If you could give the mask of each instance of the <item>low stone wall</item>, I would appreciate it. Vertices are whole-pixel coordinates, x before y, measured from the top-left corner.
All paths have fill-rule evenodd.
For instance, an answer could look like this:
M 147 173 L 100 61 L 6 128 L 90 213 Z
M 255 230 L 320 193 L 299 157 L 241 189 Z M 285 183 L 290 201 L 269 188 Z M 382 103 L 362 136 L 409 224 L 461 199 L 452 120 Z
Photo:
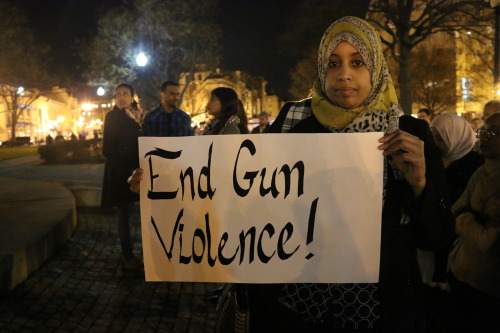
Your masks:
M 61 185 L 45 182 L 25 180 L 0 178 L 0 231 L 0 295 L 4 294 L 26 279 L 29 275 L 37 269 L 55 252 L 70 239 L 77 224 L 75 199 L 70 190 Z

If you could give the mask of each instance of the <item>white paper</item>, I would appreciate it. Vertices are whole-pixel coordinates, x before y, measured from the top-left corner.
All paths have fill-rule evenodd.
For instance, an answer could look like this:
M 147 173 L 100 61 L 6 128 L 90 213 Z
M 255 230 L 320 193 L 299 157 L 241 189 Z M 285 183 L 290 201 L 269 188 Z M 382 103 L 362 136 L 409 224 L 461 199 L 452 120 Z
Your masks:
M 379 274 L 383 176 L 383 157 L 377 146 L 382 133 L 351 133 L 347 134 L 288 134 L 234 135 L 162 138 L 140 137 L 140 164 L 144 171 L 144 177 L 141 183 L 141 218 L 146 281 L 161 281 L 272 283 L 296 282 L 313 283 L 348 283 L 377 282 Z M 193 173 L 194 199 L 191 189 L 189 170 Z M 285 182 L 285 174 L 290 176 L 288 194 Z M 161 199 L 168 192 L 174 199 Z M 186 176 L 182 187 L 181 174 Z M 252 246 L 252 231 L 256 237 Z

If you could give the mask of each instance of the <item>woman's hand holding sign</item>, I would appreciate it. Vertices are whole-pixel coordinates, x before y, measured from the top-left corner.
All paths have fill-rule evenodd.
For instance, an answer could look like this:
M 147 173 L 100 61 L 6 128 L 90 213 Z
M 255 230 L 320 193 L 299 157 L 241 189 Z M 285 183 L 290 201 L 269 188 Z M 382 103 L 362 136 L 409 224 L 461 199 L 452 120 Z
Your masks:
M 399 170 L 412 188 L 415 198 L 419 197 L 423 191 L 426 185 L 426 179 L 425 175 L 426 169 L 424 153 L 424 142 L 417 137 L 398 129 L 397 131 L 387 134 L 378 141 L 382 144 L 377 148 L 384 151 L 382 155 L 391 157 L 391 164 Z
M 141 168 L 137 168 L 139 169 L 135 169 L 132 174 L 128 179 L 127 181 L 130 186 L 130 190 L 135 193 L 139 194 L 140 192 L 140 183 L 143 177 L 142 178 L 143 173 L 143 169 Z

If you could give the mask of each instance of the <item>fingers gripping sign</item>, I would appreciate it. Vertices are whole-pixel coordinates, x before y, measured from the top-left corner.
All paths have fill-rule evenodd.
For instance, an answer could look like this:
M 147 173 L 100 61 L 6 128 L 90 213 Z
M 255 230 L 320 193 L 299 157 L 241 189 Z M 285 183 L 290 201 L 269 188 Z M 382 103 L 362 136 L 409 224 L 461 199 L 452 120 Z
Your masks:
M 426 169 L 424 151 L 424 142 L 417 137 L 398 129 L 397 131 L 387 134 L 378 141 L 382 144 L 377 148 L 383 151 L 383 156 L 389 156 L 391 165 L 400 171 L 413 190 L 415 198 L 418 198 L 426 186 L 426 180 L 425 175 Z
M 143 169 L 139 168 L 137 169 L 135 169 L 132 174 L 128 179 L 127 181 L 130 186 L 130 190 L 135 193 L 139 194 L 140 192 L 140 183 L 142 179 L 143 171 Z

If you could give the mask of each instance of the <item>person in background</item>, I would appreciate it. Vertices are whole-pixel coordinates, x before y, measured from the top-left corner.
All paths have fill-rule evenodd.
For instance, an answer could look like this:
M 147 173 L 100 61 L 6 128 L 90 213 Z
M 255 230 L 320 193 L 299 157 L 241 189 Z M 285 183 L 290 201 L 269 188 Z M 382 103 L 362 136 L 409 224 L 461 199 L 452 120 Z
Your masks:
M 130 192 L 127 180 L 132 171 L 138 167 L 138 138 L 141 134 L 142 111 L 134 100 L 135 92 L 131 85 L 123 83 L 116 87 L 114 95 L 115 107 L 105 115 L 102 152 L 106 159 L 103 183 L 101 206 L 105 208 L 118 207 L 118 230 L 122 252 L 122 267 L 126 270 L 143 270 L 143 262 L 133 254 L 133 244 L 130 232 L 130 218 L 133 207 L 133 203 L 139 199 L 137 194 Z
M 431 123 L 432 117 L 432 113 L 429 109 L 425 108 L 423 108 L 418 111 L 418 118 L 424 120 L 430 125 Z
M 259 119 L 259 126 L 254 127 L 252 131 L 252 134 L 268 133 L 270 129 L 269 118 L 269 114 L 266 112 L 261 112 L 258 117 Z
M 177 103 L 179 99 L 179 84 L 173 81 L 164 81 L 161 86 L 161 90 L 160 94 L 161 98 L 161 104 L 156 108 L 147 113 L 142 124 L 144 136 L 165 137 L 171 137 L 188 136 L 195 135 L 191 123 L 191 119 L 189 115 L 177 107 Z
M 447 182 L 450 198 L 450 203 L 453 204 L 463 193 L 471 176 L 484 162 L 484 159 L 476 152 L 472 150 L 477 141 L 476 134 L 466 120 L 456 114 L 446 113 L 437 116 L 431 123 L 431 132 L 438 148 L 441 150 L 443 163 L 446 170 Z
M 210 99 L 206 107 L 208 114 L 214 117 L 212 121 L 205 128 L 203 135 L 234 134 L 248 134 L 248 130 L 247 125 L 248 121 L 243 110 L 241 110 L 240 101 L 236 93 L 232 88 L 220 87 L 215 89 L 211 92 Z
M 207 125 L 202 135 L 214 135 L 237 134 L 248 134 L 248 121 L 241 102 L 233 89 L 224 87 L 219 87 L 212 91 L 206 107 L 207 112 L 214 117 Z M 140 193 L 140 183 L 142 179 L 143 169 L 138 167 L 130 176 L 128 180 L 130 187 L 130 191 L 136 193 Z
M 445 169 L 447 185 L 452 205 L 463 193 L 472 174 L 484 163 L 484 159 L 473 149 L 477 141 L 476 134 L 466 120 L 455 114 L 445 113 L 435 117 L 431 124 L 430 129 L 436 144 L 442 153 L 442 159 Z M 438 252 L 418 250 L 418 257 L 423 279 L 425 283 L 426 301 L 427 327 L 430 332 L 442 332 L 444 314 L 449 306 L 449 288 L 446 277 L 447 259 L 452 243 L 447 247 Z
M 495 113 L 499 113 L 500 111 L 500 101 L 496 100 L 492 100 L 485 104 L 484 108 L 483 109 L 483 113 L 482 120 L 485 121 L 492 115 Z
M 242 99 L 238 99 L 238 106 L 237 115 L 240 119 L 242 129 L 241 134 L 247 134 L 249 133 L 248 124 L 248 118 L 242 101 L 240 100 Z M 244 126 L 244 130 L 243 128 Z
M 482 120 L 478 118 L 474 118 L 471 123 L 471 126 L 474 131 L 476 131 L 483 127 L 483 122 Z
M 452 210 L 455 217 L 455 228 L 459 237 L 450 253 L 449 260 L 449 280 L 454 298 L 452 303 L 451 316 L 447 321 L 450 325 L 448 332 L 475 332 L 488 333 L 499 332 L 500 326 L 500 113 L 495 113 L 486 119 L 484 128 L 479 131 L 480 153 L 485 159 L 485 163 L 472 176 L 465 191 L 453 206 Z
M 64 142 L 65 140 L 63 135 L 59 132 L 58 133 L 55 138 L 54 142 L 57 143 Z
M 424 332 L 425 326 L 421 277 L 416 256 L 416 246 L 435 250 L 448 243 L 453 234 L 452 220 L 447 205 L 444 171 L 438 149 L 433 142 L 429 127 L 424 123 L 402 113 L 383 53 L 383 48 L 377 31 L 367 22 L 356 17 L 348 16 L 335 21 L 325 32 L 321 41 L 318 56 L 318 78 L 314 85 L 312 98 L 285 104 L 271 127 L 271 133 L 347 133 L 380 131 L 386 133 L 379 141 L 379 149 L 384 156 L 384 197 L 383 202 L 379 283 L 317 284 L 249 285 L 251 329 L 256 332 L 267 330 L 277 332 Z

